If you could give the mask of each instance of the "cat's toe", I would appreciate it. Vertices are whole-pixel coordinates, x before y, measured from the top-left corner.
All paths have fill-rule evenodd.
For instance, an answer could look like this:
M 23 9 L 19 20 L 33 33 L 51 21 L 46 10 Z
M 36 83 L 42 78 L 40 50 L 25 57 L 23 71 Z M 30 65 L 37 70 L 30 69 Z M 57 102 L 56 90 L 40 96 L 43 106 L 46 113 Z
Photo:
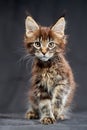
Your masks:
M 58 119 L 62 121 L 65 120 L 70 119 L 70 116 L 68 115 L 60 115 Z
M 64 119 L 65 121 L 65 116 L 63 115 L 62 115 L 58 118 L 63 121 Z
M 38 119 L 39 118 L 38 114 L 34 113 L 36 112 L 30 111 L 26 113 L 25 116 L 26 119 Z
M 41 123 L 46 125 L 51 124 L 53 124 L 55 121 L 55 119 L 51 117 L 43 117 L 45 118 L 41 119 Z

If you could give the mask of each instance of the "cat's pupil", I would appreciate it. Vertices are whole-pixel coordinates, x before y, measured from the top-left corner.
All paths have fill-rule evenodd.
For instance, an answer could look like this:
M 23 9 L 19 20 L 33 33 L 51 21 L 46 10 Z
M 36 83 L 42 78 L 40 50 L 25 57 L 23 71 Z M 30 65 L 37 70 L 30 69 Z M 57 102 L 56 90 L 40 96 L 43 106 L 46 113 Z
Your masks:
M 35 42 L 35 46 L 38 47 L 40 47 L 40 45 L 41 47 L 40 42 Z

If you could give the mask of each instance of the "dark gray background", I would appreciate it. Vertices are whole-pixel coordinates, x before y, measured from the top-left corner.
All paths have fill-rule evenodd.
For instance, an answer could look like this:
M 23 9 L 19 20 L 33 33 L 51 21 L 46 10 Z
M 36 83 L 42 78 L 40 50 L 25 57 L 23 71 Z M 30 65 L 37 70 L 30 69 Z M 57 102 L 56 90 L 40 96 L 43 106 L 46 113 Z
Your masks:
M 30 85 L 29 80 L 28 82 L 29 77 L 30 79 L 31 61 L 28 67 L 28 71 L 26 68 L 25 61 L 24 63 L 19 61 L 19 60 L 24 53 L 23 44 L 24 31 L 25 31 L 24 23 L 28 12 L 32 15 L 35 20 L 42 25 L 48 26 L 56 22 L 56 20 L 64 13 L 62 12 L 66 12 L 66 19 L 67 23 L 66 32 L 69 36 L 68 43 L 69 52 L 68 50 L 67 56 L 74 73 L 76 82 L 77 82 L 78 86 L 75 97 L 75 107 L 77 111 L 86 111 L 87 109 L 87 56 L 87 1 L 85 0 L 5 0 L 0 1 L 0 113 L 10 113 L 8 112 L 17 113 L 21 113 L 26 111 L 27 97 L 27 91 Z

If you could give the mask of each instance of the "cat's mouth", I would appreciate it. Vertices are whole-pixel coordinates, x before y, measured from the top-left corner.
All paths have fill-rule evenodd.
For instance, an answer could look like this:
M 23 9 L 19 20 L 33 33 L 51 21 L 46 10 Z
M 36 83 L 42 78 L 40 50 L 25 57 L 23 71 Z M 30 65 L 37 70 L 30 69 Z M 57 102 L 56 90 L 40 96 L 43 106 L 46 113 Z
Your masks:
M 44 54 L 40 53 L 35 53 L 35 56 L 42 61 L 47 61 L 53 57 L 53 53 L 48 53 Z
M 39 60 L 46 61 L 47 61 L 51 58 L 44 56 L 39 58 L 41 59 Z
M 53 57 L 53 54 L 48 55 L 50 56 L 46 55 L 44 55 L 40 57 L 38 57 L 39 59 L 43 61 L 47 61 Z

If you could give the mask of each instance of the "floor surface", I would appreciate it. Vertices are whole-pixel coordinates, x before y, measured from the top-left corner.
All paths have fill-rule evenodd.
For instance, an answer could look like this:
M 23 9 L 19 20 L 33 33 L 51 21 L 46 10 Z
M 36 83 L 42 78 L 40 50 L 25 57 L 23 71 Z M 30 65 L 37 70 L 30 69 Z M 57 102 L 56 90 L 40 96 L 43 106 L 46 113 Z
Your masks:
M 87 130 L 87 112 L 81 112 L 77 113 L 74 113 L 71 119 L 63 121 L 60 121 L 54 124 L 50 125 L 44 125 L 40 124 L 39 120 L 27 120 L 23 118 L 23 115 L 18 114 L 20 115 L 12 114 L 14 115 L 10 114 L 0 114 L 0 130 L 54 130 L 52 129 L 57 130 Z

